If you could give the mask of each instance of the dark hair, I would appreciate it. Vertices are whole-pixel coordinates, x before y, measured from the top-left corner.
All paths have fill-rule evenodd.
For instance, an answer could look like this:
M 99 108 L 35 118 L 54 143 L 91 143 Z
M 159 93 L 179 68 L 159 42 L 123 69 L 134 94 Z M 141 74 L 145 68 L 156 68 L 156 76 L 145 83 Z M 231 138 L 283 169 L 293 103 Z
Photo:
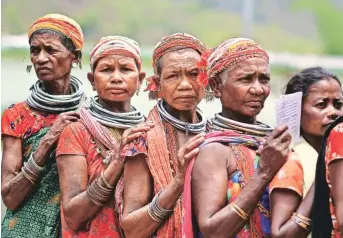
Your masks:
M 331 131 L 338 124 L 343 122 L 343 118 L 341 115 L 336 121 L 332 123 L 326 131 L 323 138 L 320 151 L 318 157 L 316 169 L 315 182 L 315 193 L 314 198 L 311 215 L 312 223 L 312 238 L 330 238 L 333 227 L 330 211 L 330 205 L 329 201 L 330 197 L 330 190 L 326 178 L 326 171 L 325 158 L 327 141 Z
M 301 92 L 303 93 L 303 97 L 306 97 L 308 93 L 309 88 L 315 83 L 322 80 L 331 78 L 337 81 L 341 87 L 341 83 L 338 77 L 332 73 L 321 67 L 310 67 L 312 68 L 307 68 L 298 73 L 294 75 L 286 85 L 285 94 L 291 94 L 297 92 Z
M 32 38 L 36 35 L 46 34 L 50 34 L 58 36 L 62 44 L 63 45 L 71 52 L 78 58 L 76 59 L 81 59 L 82 55 L 81 51 L 76 51 L 76 48 L 72 40 L 58 32 L 50 29 L 39 29 L 32 34 L 29 39 L 29 44 L 31 44 Z

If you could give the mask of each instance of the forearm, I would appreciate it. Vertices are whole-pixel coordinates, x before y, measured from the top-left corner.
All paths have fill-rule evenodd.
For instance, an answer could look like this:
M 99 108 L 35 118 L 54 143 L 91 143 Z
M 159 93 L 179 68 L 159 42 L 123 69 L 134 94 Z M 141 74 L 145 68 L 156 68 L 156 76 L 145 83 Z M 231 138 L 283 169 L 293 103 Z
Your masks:
M 229 204 L 214 214 L 201 224 L 201 231 L 205 237 L 212 237 L 223 236 L 224 233 L 226 237 L 234 237 L 243 227 L 247 221 L 242 218 L 231 208 L 230 204 Z M 234 203 L 247 214 L 252 214 L 265 189 L 271 180 L 255 173 L 248 182 L 246 186 L 242 190 L 240 194 L 236 199 Z
M 5 205 L 8 209 L 13 211 L 17 210 L 20 205 L 31 195 L 35 188 L 35 185 L 31 183 L 28 179 L 24 177 L 22 173 L 21 172 L 16 175 L 11 175 L 7 176 L 10 177 L 6 182 L 6 178 L 2 183 L 2 198 Z
M 99 211 L 108 201 L 112 199 L 112 195 L 115 189 L 115 187 L 123 169 L 123 163 L 114 159 L 105 170 L 96 180 L 92 182 L 101 185 L 94 190 L 90 191 L 91 183 L 87 188 L 87 190 L 81 193 L 70 199 L 68 203 L 63 205 L 64 212 L 66 221 L 69 227 L 75 231 L 80 229 L 84 225 L 95 217 Z M 100 194 L 104 195 L 105 199 L 101 201 L 95 200 L 95 203 L 90 196 L 89 197 L 90 193 Z M 108 193 L 105 191 L 99 189 L 104 188 L 111 192 Z M 110 184 L 111 188 L 108 188 Z
M 147 205 L 126 215 L 125 214 L 122 223 L 122 227 L 124 231 L 127 238 L 142 237 L 149 237 L 153 235 L 164 223 L 158 222 L 152 219 L 148 213 L 148 205 Z M 164 189 L 162 191 L 159 195 L 158 199 L 161 206 L 166 209 L 169 210 L 173 208 L 181 195 L 183 191 L 183 179 L 177 176 L 176 176 L 172 182 Z
M 75 231 L 81 230 L 79 229 L 84 226 L 95 217 L 102 207 L 95 204 L 90 200 L 87 194 L 87 190 L 72 198 L 67 204 L 63 204 L 63 200 L 62 202 L 62 206 L 64 214 L 65 221 L 70 229 L 71 229 Z
M 6 207 L 13 211 L 17 209 L 32 193 L 35 189 L 37 185 L 40 181 L 41 172 L 39 173 L 31 173 L 27 169 L 23 172 L 21 171 L 13 172 L 6 177 L 2 182 L 3 183 L 2 188 L 2 198 Z M 50 145 L 46 142 L 42 142 L 38 147 L 35 152 L 31 155 L 33 159 L 38 166 L 43 167 L 49 157 Z M 22 168 L 19 169 L 22 170 Z
M 285 223 L 280 226 L 277 231 L 273 233 L 272 237 L 279 238 L 296 237 L 303 238 L 307 237 L 310 231 L 308 231 L 299 225 L 295 222 L 289 217 L 289 218 Z M 311 213 L 314 197 L 314 193 L 315 187 L 313 183 L 312 185 L 305 197 L 300 204 L 298 208 L 295 212 L 303 216 L 308 218 L 311 217 Z

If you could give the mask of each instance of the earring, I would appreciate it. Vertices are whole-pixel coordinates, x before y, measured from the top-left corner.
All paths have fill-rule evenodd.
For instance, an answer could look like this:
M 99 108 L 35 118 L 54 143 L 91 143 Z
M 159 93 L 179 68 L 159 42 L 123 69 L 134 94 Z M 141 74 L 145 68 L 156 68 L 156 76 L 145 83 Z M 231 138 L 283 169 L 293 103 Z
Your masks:
M 139 90 L 140 92 L 139 87 L 136 91 L 136 95 L 138 96 L 139 94 Z
M 26 72 L 29 73 L 31 72 L 32 66 L 33 65 L 27 65 L 26 68 Z
M 72 64 L 72 68 L 76 68 L 77 67 L 79 63 L 75 61 L 73 61 Z

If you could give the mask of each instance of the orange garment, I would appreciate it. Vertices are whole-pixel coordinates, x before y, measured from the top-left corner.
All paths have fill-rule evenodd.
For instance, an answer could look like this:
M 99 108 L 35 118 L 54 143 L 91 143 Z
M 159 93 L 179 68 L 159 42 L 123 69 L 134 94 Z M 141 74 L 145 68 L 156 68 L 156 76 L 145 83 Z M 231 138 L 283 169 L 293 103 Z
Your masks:
M 342 144 L 343 140 L 343 123 L 340 123 L 334 127 L 330 133 L 329 137 L 327 141 L 326 152 L 325 156 L 326 172 L 326 179 L 330 189 L 330 212 L 332 220 L 333 226 L 332 237 L 335 238 L 340 238 L 339 226 L 337 222 L 336 215 L 336 209 L 332 200 L 333 199 L 332 192 L 332 188 L 329 170 L 328 167 L 331 162 L 335 160 L 342 159 L 343 159 L 343 148 Z
M 83 156 L 87 159 L 88 177 L 89 177 L 88 184 L 92 183 L 96 178 L 100 176 L 101 172 L 105 170 L 106 166 L 102 163 L 103 157 L 97 151 L 97 146 L 94 139 L 85 126 L 85 125 L 80 122 L 76 122 L 71 124 L 65 128 L 62 134 L 61 134 L 57 148 L 56 155 L 57 160 L 64 159 L 59 156 L 61 155 L 76 155 Z M 118 226 L 119 222 L 117 218 L 118 216 L 115 211 L 113 198 L 111 200 L 107 202 L 93 219 L 87 225 L 84 229 L 77 232 L 73 232 L 66 223 L 64 218 L 63 209 L 61 211 L 62 235 L 67 238 L 106 238 L 104 237 L 113 238 L 119 238 L 120 236 L 118 232 L 120 228 Z
M 154 107 L 148 116 L 147 121 L 152 121 L 156 123 L 155 127 L 149 130 L 146 135 L 145 139 L 131 143 L 123 149 L 122 154 L 128 157 L 136 155 L 140 153 L 147 155 L 147 162 L 153 178 L 154 186 L 154 194 L 156 194 L 173 181 L 173 172 L 177 170 L 176 151 L 178 150 L 178 146 L 175 140 L 173 133 L 166 134 L 165 130 L 167 125 L 169 130 L 175 130 L 175 128 L 169 124 L 168 125 L 163 123 L 158 111 L 157 107 Z M 155 237 L 172 238 L 177 238 L 182 236 L 182 208 L 180 200 L 176 204 L 173 214 L 169 218 L 158 230 Z M 170 159 L 174 161 L 173 166 L 170 163 Z
M 4 110 L 1 121 L 1 133 L 4 135 L 8 135 L 24 140 L 28 138 L 32 135 L 36 133 L 43 128 L 50 127 L 55 121 L 59 114 L 51 114 L 33 109 L 28 106 L 25 101 L 20 103 L 14 104 L 5 110 Z

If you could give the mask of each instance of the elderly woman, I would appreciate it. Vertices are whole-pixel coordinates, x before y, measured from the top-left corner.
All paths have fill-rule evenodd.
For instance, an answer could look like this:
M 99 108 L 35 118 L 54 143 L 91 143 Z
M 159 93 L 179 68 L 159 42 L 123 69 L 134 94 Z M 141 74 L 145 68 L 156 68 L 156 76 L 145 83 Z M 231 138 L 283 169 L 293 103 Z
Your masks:
M 153 235 L 157 237 L 181 237 L 182 229 L 181 225 L 182 213 L 181 203 L 185 172 L 190 159 L 198 153 L 198 145 L 205 139 L 201 133 L 205 131 L 206 121 L 197 106 L 204 95 L 204 87 L 196 81 L 201 70 L 197 64 L 205 50 L 203 43 L 192 35 L 178 33 L 165 37 L 156 47 L 153 54 L 153 63 L 155 76 L 149 79 L 150 96 L 157 96 L 162 97 L 146 119 L 157 124 L 140 139 L 142 143 L 129 145 L 123 152 L 127 155 L 124 173 L 124 211 L 122 224 L 126 237 L 149 237 Z
M 281 126 L 272 131 L 270 127 L 256 120 L 256 116 L 260 113 L 270 92 L 270 82 L 269 57 L 259 44 L 249 39 L 239 38 L 233 38 L 219 45 L 208 59 L 209 75 L 209 81 L 215 96 L 221 100 L 222 106 L 222 112 L 217 114 L 209 121 L 208 128 L 212 133 L 208 134 L 195 161 L 191 177 L 189 172 L 185 189 L 185 209 L 184 229 L 185 237 L 197 236 L 201 234 L 206 237 L 301 237 L 307 235 L 307 231 L 301 226 L 305 225 L 303 214 L 308 217 L 310 208 L 306 209 L 301 206 L 297 209 L 302 199 L 303 185 L 303 171 L 295 153 L 289 154 L 290 135 L 286 132 L 287 126 Z M 193 213 L 196 220 L 192 221 Z
M 298 154 L 304 170 L 304 195 L 308 192 L 314 181 L 318 154 L 320 150 L 321 144 L 325 131 L 333 121 L 343 114 L 342 101 L 343 97 L 340 80 L 335 75 L 320 67 L 306 68 L 293 76 L 286 86 L 285 94 L 289 94 L 297 92 L 303 92 L 301 119 L 301 133 L 303 141 L 294 147 L 295 152 Z
M 120 179 L 125 162 L 119 152 L 125 144 L 142 135 L 143 131 L 151 128 L 145 124 L 135 128 L 123 131 L 144 121 L 144 116 L 131 105 L 131 99 L 136 92 L 138 92 L 145 73 L 141 71 L 141 53 L 138 43 L 131 39 L 119 36 L 102 37 L 94 47 L 90 55 L 91 69 L 88 78 L 93 88 L 97 93 L 97 97 L 91 98 L 89 107 L 81 111 L 81 120 L 66 127 L 61 135 L 56 152 L 62 199 L 61 206 L 62 233 L 64 237 L 123 237 L 119 225 L 119 220 L 121 213 L 121 206 L 122 180 Z M 116 192 L 116 200 L 113 199 Z
M 79 108 L 83 95 L 83 87 L 80 81 L 71 75 L 71 67 L 81 62 L 81 51 L 83 44 L 83 34 L 79 25 L 73 20 L 65 16 L 57 14 L 50 14 L 36 20 L 29 29 L 30 58 L 39 80 L 33 85 L 30 95 L 26 101 L 11 106 L 4 111 L 1 124 L 3 147 L 1 186 L 2 198 L 8 210 L 2 223 L 2 237 L 57 237 L 60 233 L 60 214 L 59 210 L 60 192 L 54 150 L 58 139 L 64 127 L 79 118 L 78 114 L 74 111 Z

